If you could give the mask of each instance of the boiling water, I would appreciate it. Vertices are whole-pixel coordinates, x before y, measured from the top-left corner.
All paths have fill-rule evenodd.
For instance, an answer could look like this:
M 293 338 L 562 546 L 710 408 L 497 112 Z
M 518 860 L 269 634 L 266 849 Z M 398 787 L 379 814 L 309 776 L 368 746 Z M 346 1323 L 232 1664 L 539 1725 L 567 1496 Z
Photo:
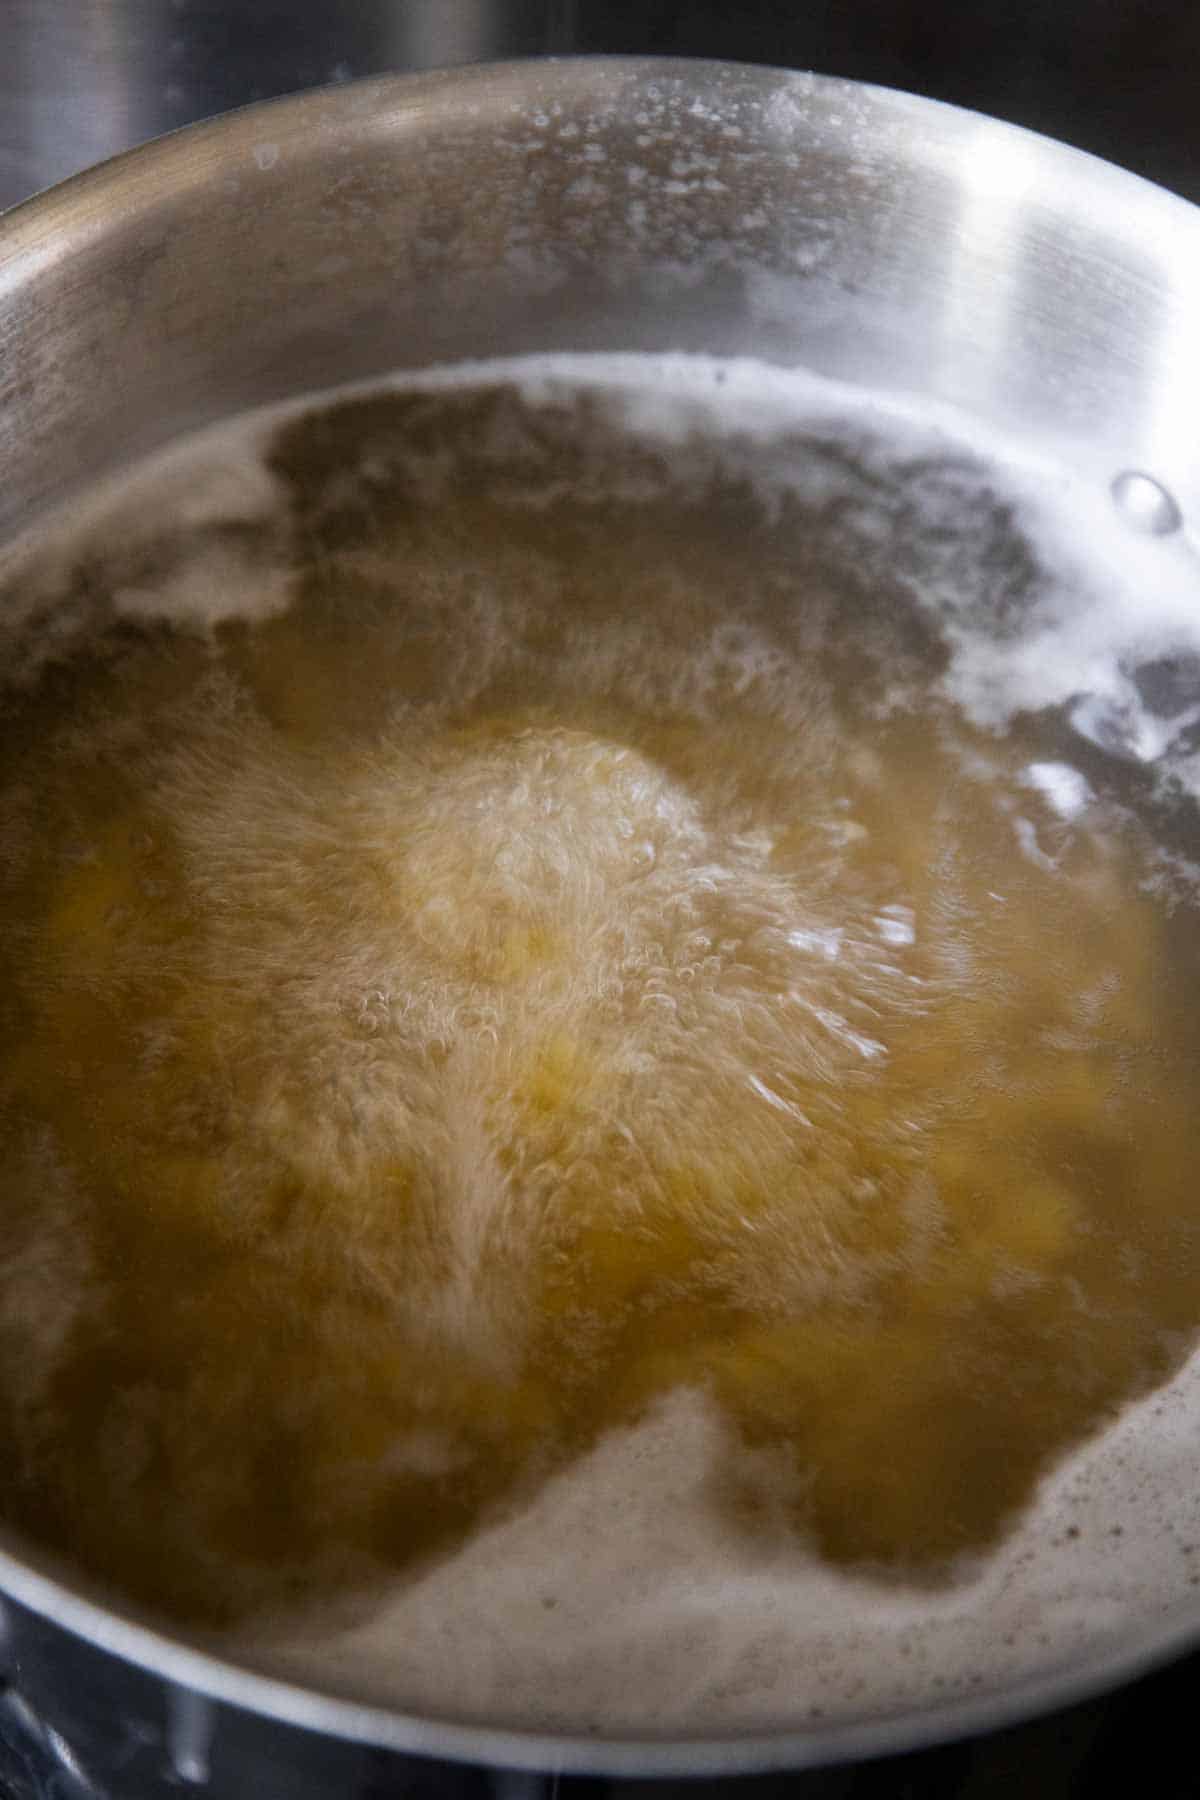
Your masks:
M 699 361 L 581 358 L 455 370 L 246 422 L 161 461 L 9 558 L 0 754 L 0 1131 L 7 1174 L 0 1269 L 0 1504 L 10 1521 L 133 1599 L 261 1663 L 366 1696 L 465 1717 L 612 1730 L 742 1727 L 875 1712 L 1061 1661 L 1187 1593 L 1196 1484 L 1191 1346 L 1200 1315 L 1192 814 L 1196 577 L 1187 544 L 1129 537 L 1104 496 L 795 375 Z

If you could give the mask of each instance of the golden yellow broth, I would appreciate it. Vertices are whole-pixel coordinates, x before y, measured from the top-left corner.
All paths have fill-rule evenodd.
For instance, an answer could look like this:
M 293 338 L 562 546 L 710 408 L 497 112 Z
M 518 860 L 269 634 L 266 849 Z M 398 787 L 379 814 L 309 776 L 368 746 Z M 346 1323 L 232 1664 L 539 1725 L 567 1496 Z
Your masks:
M 796 549 L 796 527 L 737 494 L 527 503 L 476 481 L 424 486 L 394 446 L 427 437 L 466 453 L 483 403 L 457 398 L 436 411 L 354 408 L 283 436 L 275 465 L 299 509 L 293 606 L 268 622 L 201 633 L 113 621 L 5 703 L 0 814 L 0 1131 L 8 1183 L 0 1208 L 0 1501 L 11 1520 L 146 1604 L 207 1624 L 413 1566 L 682 1383 L 704 1387 L 756 1457 L 732 1458 L 712 1501 L 747 1532 L 781 1518 L 836 1562 L 929 1576 L 994 1540 L 1053 1457 L 1174 1366 L 1200 1315 L 1192 1192 L 1196 1109 L 1165 973 L 1162 905 L 1139 889 L 1137 851 L 1108 818 L 1067 826 L 1021 778 L 1030 743 L 978 739 L 942 705 L 878 705 L 889 666 L 936 669 L 936 649 L 909 620 L 865 613 L 855 649 L 829 631 L 842 599 Z M 367 446 L 387 472 L 346 502 L 334 477 Z

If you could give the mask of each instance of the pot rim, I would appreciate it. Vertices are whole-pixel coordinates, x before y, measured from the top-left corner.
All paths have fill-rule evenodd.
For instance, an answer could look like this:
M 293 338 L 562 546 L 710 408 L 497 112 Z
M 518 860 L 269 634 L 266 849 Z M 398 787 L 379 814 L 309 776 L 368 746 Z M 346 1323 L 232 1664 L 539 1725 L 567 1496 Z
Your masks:
M 520 1729 L 412 1713 L 348 1700 L 312 1687 L 266 1675 L 231 1658 L 220 1657 L 86 1597 L 62 1579 L 44 1573 L 0 1547 L 0 1606 L 5 1596 L 94 1646 L 176 1687 L 296 1727 L 395 1752 L 548 1773 L 666 1777 L 713 1776 L 807 1769 L 898 1754 L 1012 1726 L 1094 1697 L 1173 1660 L 1200 1642 L 1200 1602 L 1193 1617 L 1172 1617 L 1058 1670 L 1033 1677 L 997 1692 L 956 1698 L 879 1717 L 790 1728 L 680 1737 Z

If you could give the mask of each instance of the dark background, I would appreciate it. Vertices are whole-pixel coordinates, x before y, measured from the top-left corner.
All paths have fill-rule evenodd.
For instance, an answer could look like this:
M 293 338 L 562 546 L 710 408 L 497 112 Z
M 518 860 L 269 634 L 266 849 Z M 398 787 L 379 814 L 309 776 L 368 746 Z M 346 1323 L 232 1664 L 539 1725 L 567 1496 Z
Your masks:
M 914 89 L 1051 133 L 1200 200 L 1200 5 L 1191 0 L 690 0 L 212 0 L 0 0 L 0 206 L 142 139 L 232 106 L 313 85 L 399 68 L 571 50 L 716 56 L 802 67 Z
M 724 0 L 612 0 L 97 0 L 0 0 L 0 207 L 133 143 L 235 105 L 310 86 L 401 68 L 571 50 L 731 57 L 818 70 L 917 90 L 1047 132 L 1200 200 L 1200 0 Z M 1200 1660 L 1193 1657 L 1100 1700 L 1014 1730 L 920 1754 L 816 1775 L 691 1784 L 689 1794 L 801 1800 L 995 1800 L 1022 1792 L 1038 1800 L 1146 1792 L 1156 1800 L 1200 1796 L 1200 1768 L 1191 1750 L 1193 1712 L 1200 1700 Z M 0 1797 L 72 1799 L 69 1772 L 25 1729 L 14 1691 L 5 1704 L 0 1669 Z M 538 1783 L 478 1773 L 462 1777 L 464 1795 L 534 1795 Z M 625 1795 L 666 1794 L 667 1787 L 572 1780 L 561 1783 L 561 1800 L 592 1800 L 621 1786 Z M 407 1793 L 367 1760 L 361 1794 Z

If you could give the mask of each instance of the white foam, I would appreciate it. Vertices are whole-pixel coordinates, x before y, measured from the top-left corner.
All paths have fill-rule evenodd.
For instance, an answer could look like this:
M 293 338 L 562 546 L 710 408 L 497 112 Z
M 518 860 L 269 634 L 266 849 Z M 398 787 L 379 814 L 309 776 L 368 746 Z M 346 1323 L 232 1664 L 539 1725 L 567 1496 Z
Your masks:
M 388 1598 L 366 1619 L 251 1635 L 237 1650 L 269 1670 L 381 1704 L 481 1721 L 614 1735 L 765 1731 L 874 1718 L 1059 1673 L 1078 1658 L 1116 1650 L 1131 1627 L 1197 1616 L 1200 1555 L 1200 1455 L 1193 1426 L 1200 1408 L 1200 1369 L 1194 1363 L 1044 1482 L 1036 1506 L 984 1565 L 940 1591 L 873 1582 L 820 1565 L 782 1533 L 733 1550 L 706 1497 L 727 1446 L 719 1420 L 695 1392 L 676 1392 L 640 1428 L 606 1440 L 568 1475 L 554 1479 L 514 1515 L 477 1533 L 460 1552 Z
M 1037 762 L 1029 764 L 1023 774 L 1026 784 L 1042 794 L 1054 810 L 1064 819 L 1072 819 L 1079 815 L 1093 798 L 1092 791 L 1085 777 L 1076 769 L 1068 764 L 1052 762 Z
M 1052 577 L 1016 633 L 1000 626 L 988 610 L 996 598 L 989 572 L 954 570 L 916 594 L 938 620 L 951 654 L 942 689 L 979 725 L 1000 730 L 1018 713 L 1068 705 L 1080 736 L 1120 756 L 1155 765 L 1192 793 L 1200 792 L 1193 762 L 1179 740 L 1200 715 L 1200 673 L 1186 699 L 1166 717 L 1146 704 L 1134 678 L 1139 665 L 1200 655 L 1200 561 L 1192 522 L 1166 537 L 1147 536 L 1128 525 L 1105 486 L 945 408 L 857 390 L 794 368 L 684 354 L 554 353 L 512 359 L 474 360 L 311 395 L 202 433 L 169 457 L 159 457 L 133 489 L 128 474 L 102 488 L 39 534 L 65 557 L 102 521 L 137 532 L 151 494 L 164 494 L 182 518 L 198 524 L 213 516 L 263 518 L 277 505 L 277 488 L 263 468 L 261 449 L 274 427 L 320 403 L 382 390 L 435 393 L 499 382 L 514 384 L 528 406 L 556 404 L 585 392 L 602 401 L 614 423 L 636 436 L 675 448 L 707 438 L 722 443 L 726 465 L 756 481 L 767 498 L 791 487 L 815 499 L 814 483 L 827 479 L 801 455 L 764 460 L 760 452 L 806 430 L 849 428 L 858 443 L 873 437 L 891 462 L 967 453 L 991 471 L 987 478 Z M 253 583 L 231 583 L 218 573 L 165 597 L 176 615 L 202 624 L 229 616 L 235 608 L 276 611 L 284 597 Z M 885 511 L 873 522 L 861 509 L 856 528 L 866 536 L 874 529 L 884 552 L 894 524 Z M 145 591 L 130 590 L 119 604 L 144 616 L 152 603 Z M 28 554 L 31 540 L 6 552 L 2 575 Z

